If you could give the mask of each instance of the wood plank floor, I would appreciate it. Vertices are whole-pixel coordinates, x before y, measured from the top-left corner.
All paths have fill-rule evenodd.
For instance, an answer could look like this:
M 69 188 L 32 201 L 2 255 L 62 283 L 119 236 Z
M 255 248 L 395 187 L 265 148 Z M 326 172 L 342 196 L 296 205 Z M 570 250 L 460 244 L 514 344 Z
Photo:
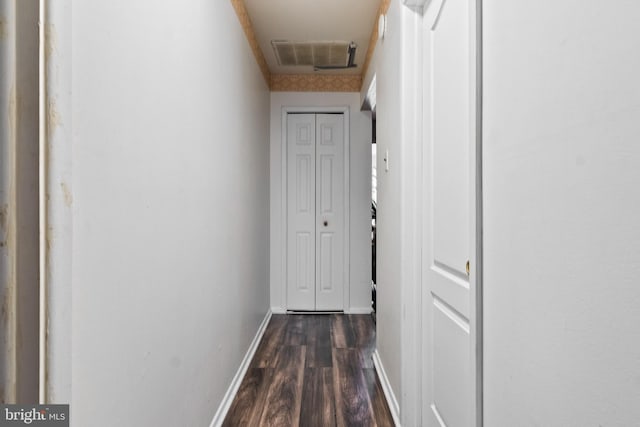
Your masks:
M 254 357 L 224 422 L 223 426 L 325 427 L 332 426 L 349 427 L 394 426 L 392 418 L 373 366 L 372 355 L 375 348 L 375 327 L 370 315 L 333 315 L 292 314 L 288 315 L 273 315 Z

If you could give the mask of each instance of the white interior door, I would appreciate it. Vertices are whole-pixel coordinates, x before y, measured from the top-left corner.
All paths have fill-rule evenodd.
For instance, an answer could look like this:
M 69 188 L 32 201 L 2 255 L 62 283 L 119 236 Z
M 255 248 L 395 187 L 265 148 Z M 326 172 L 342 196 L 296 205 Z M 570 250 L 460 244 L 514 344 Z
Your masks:
M 475 11 L 474 0 L 434 0 L 427 7 L 425 14 L 426 29 L 425 38 L 425 83 L 427 94 L 425 108 L 425 209 L 426 217 L 423 286 L 423 411 L 423 425 L 430 426 L 467 427 L 478 424 L 478 355 L 477 351 L 478 325 L 476 318 L 476 273 L 467 266 L 476 267 L 476 124 Z
M 343 310 L 344 270 L 344 154 L 344 116 L 340 114 L 288 114 L 287 119 L 287 309 L 292 310 Z

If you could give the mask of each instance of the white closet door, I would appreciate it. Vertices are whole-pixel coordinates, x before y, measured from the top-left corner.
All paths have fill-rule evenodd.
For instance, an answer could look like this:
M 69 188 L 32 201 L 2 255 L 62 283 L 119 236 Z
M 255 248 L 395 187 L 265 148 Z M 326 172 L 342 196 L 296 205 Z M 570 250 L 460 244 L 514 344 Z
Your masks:
M 345 211 L 344 206 L 344 114 L 288 114 L 287 122 L 287 310 L 343 310 L 345 265 L 344 258 Z

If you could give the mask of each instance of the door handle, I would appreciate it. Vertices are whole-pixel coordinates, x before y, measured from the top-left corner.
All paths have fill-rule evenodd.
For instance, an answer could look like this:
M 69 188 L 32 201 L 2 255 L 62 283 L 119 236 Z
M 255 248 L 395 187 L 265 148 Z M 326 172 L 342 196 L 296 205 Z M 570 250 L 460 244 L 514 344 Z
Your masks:
M 323 223 L 323 224 L 326 228 L 328 225 L 328 221 L 325 220 Z
M 465 268 L 467 276 L 470 276 L 470 262 L 468 259 L 465 266 Z

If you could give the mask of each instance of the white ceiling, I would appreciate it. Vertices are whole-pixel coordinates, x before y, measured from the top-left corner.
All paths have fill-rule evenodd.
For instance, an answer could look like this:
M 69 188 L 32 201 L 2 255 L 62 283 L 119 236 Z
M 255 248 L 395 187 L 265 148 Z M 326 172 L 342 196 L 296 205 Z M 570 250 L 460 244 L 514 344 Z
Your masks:
M 361 74 L 367 50 L 380 2 L 376 0 L 245 0 L 245 4 L 261 49 L 272 73 L 279 74 L 303 74 L 307 73 L 324 74 Z M 328 41 L 332 40 L 353 41 L 357 44 L 355 63 L 359 66 L 350 69 L 327 71 L 314 71 L 312 66 L 303 66 L 287 67 L 279 66 L 271 45 L 271 40 L 308 41 Z

